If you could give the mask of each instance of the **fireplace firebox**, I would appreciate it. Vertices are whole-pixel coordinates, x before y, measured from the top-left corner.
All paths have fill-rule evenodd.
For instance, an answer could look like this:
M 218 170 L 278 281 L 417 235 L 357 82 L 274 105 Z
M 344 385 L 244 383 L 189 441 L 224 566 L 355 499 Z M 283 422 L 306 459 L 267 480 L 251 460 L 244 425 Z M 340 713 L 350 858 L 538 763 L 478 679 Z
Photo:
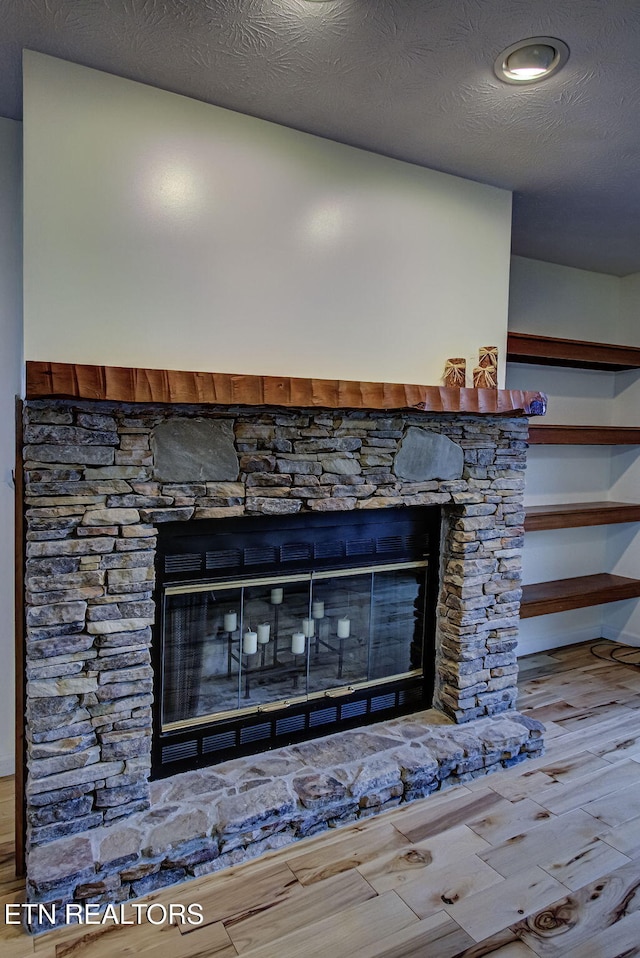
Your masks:
M 159 528 L 156 601 L 159 612 L 155 637 L 155 730 L 152 763 L 156 778 L 281 745 L 429 707 L 433 692 L 434 637 L 440 515 L 438 507 L 408 507 L 347 514 L 307 514 L 164 524 Z

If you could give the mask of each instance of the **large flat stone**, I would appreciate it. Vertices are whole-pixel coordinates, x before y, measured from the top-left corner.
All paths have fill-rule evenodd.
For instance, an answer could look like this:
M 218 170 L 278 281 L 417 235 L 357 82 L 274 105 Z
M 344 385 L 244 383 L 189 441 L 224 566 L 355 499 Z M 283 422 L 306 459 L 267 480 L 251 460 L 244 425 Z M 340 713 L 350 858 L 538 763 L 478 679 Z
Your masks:
M 344 785 L 332 776 L 320 773 L 313 773 L 293 779 L 293 785 L 303 806 L 308 809 L 329 808 L 344 800 L 346 796 L 346 789 Z
M 292 751 L 306 763 L 317 768 L 324 768 L 361 761 L 364 757 L 390 749 L 398 744 L 397 739 L 388 738 L 378 734 L 374 731 L 356 731 L 354 732 L 345 732 L 337 736 L 310 741 L 293 747 Z
M 138 858 L 140 852 L 141 840 L 140 830 L 126 825 L 119 824 L 108 828 L 104 828 L 96 831 L 92 837 L 97 850 L 96 856 L 96 863 L 99 868 L 107 865 L 122 864 L 130 862 Z
M 32 849 L 29 855 L 28 864 L 29 883 L 41 893 L 54 888 L 62 881 L 69 882 L 87 879 L 95 873 L 94 858 L 90 840 L 86 837 L 71 837 Z
M 239 461 L 234 445 L 232 423 L 176 418 L 156 426 L 151 437 L 151 447 L 154 457 L 154 477 L 164 482 L 227 481 L 238 479 Z
M 165 853 L 169 849 L 183 842 L 205 837 L 209 829 L 209 823 L 207 815 L 204 809 L 189 809 L 177 814 L 176 817 L 151 829 L 146 839 L 145 846 L 145 854 L 152 856 Z
M 221 834 L 247 830 L 257 827 L 275 817 L 292 814 L 296 806 L 295 796 L 287 783 L 276 780 L 230 797 L 221 799 L 218 806 L 218 829 Z
M 447 437 L 424 428 L 411 426 L 407 429 L 394 462 L 394 471 L 398 477 L 411 481 L 444 480 L 458 479 L 462 476 L 464 461 L 464 454 L 461 447 Z

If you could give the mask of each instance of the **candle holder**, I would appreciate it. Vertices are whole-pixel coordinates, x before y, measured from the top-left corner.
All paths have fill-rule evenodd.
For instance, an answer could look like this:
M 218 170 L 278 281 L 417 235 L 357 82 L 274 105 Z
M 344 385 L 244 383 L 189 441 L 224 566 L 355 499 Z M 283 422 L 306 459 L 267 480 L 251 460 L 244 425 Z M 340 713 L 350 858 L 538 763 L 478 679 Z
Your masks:
M 245 641 L 247 633 L 241 638 L 233 638 L 238 629 L 233 632 L 226 632 L 228 669 L 228 676 L 232 676 L 232 666 L 234 662 L 238 664 L 239 670 L 240 680 L 244 680 L 244 698 L 249 699 L 251 695 L 251 676 L 256 671 L 260 671 L 260 666 L 258 669 L 252 668 L 251 660 L 257 655 L 258 649 L 253 647 L 253 639 L 248 642 L 248 649 L 245 645 Z M 234 645 L 237 645 L 237 651 L 234 651 Z
M 263 668 L 266 664 L 266 653 L 271 637 L 271 624 L 267 622 L 263 622 L 258 625 L 257 630 L 257 638 L 261 659 L 260 663 Z
M 227 650 L 227 672 L 228 678 L 232 673 L 232 665 L 234 660 L 237 661 L 233 654 L 233 644 L 234 640 L 233 637 L 238 630 L 236 628 L 232 630 L 226 629 L 221 630 L 223 635 L 226 636 Z
M 273 607 L 273 625 L 274 623 L 273 632 L 273 665 L 276 666 L 281 664 L 278 658 L 279 646 L 279 637 L 280 631 L 279 627 L 280 609 L 280 604 L 276 604 L 272 603 Z
M 242 675 L 244 678 L 244 698 L 249 699 L 251 695 L 251 690 L 250 681 L 253 670 L 251 669 L 249 661 L 256 653 L 249 653 L 241 652 L 242 661 L 241 663 Z
M 305 651 L 301 653 L 292 652 L 294 667 L 292 679 L 292 690 L 298 690 L 299 686 L 299 679 L 304 667 L 304 663 L 306 662 L 306 648 Z
M 340 679 L 343 678 L 344 663 L 345 643 L 348 640 L 355 642 L 359 641 L 351 631 L 351 620 L 346 617 L 340 617 L 337 621 L 335 638 L 332 639 L 329 635 L 324 634 L 318 629 L 314 637 L 314 645 L 316 657 L 320 654 L 321 647 L 337 655 L 338 659 L 337 665 L 336 678 Z

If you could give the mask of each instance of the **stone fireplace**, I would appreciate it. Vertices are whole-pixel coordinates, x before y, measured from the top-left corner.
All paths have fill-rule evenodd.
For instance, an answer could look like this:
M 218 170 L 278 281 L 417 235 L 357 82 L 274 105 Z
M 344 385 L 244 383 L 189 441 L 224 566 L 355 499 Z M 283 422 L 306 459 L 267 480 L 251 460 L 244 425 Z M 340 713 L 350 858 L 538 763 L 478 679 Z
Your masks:
M 527 415 L 543 412 L 542 397 L 509 414 L 412 409 L 288 408 L 276 404 L 164 403 L 52 398 L 28 400 L 24 409 L 26 552 L 26 611 L 27 869 L 29 893 L 34 902 L 119 901 L 250 858 L 261 852 L 540 753 L 542 728 L 516 712 L 517 644 Z M 335 709 L 334 695 L 357 707 L 341 731 L 329 736 L 320 722 L 302 734 L 299 724 L 262 752 L 258 735 L 253 755 L 203 752 L 202 740 L 225 730 L 209 728 L 205 709 L 193 770 L 180 773 L 155 761 L 166 733 L 159 710 L 158 610 L 162 527 L 184 536 L 201 527 L 214 543 L 230 519 L 252 523 L 307 515 L 332 528 L 342 515 L 363 522 L 373 511 L 437 515 L 438 541 L 430 551 L 433 628 L 418 672 L 409 652 L 376 695 L 389 694 L 399 672 L 412 673 L 406 688 L 422 690 L 412 706 L 372 715 L 363 658 L 348 681 L 338 672 L 338 620 L 351 621 L 333 593 L 315 597 L 306 589 L 296 614 L 305 627 L 287 625 L 286 682 L 293 682 L 291 635 L 299 630 L 301 654 L 310 662 L 324 612 L 331 613 L 332 683 L 322 704 Z M 266 576 L 259 624 L 224 618 L 241 610 L 235 595 L 214 630 L 242 689 L 241 663 L 255 680 L 261 652 L 242 653 L 243 634 L 267 623 L 270 592 L 283 587 Z M 172 581 L 192 584 L 194 558 L 184 560 Z M 213 553 L 212 546 L 181 552 L 182 557 Z M 219 581 L 210 568 L 203 579 L 208 590 Z M 260 584 L 244 570 L 238 581 Z M 257 710 L 247 727 L 261 725 Z M 305 704 L 296 714 L 315 712 Z

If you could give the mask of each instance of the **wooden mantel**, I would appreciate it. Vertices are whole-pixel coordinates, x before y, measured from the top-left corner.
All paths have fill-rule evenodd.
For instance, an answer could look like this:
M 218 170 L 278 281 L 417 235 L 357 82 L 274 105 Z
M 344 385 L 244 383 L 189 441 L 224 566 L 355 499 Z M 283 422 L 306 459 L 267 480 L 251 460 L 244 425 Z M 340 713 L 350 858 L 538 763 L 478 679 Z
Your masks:
M 478 389 L 321 379 L 198 372 L 28 361 L 26 365 L 26 398 L 32 400 L 48 398 L 66 398 L 134 403 L 163 403 L 270 406 L 306 408 L 338 408 L 382 410 L 414 409 L 429 412 L 514 415 L 543 415 L 546 408 L 546 397 L 543 393 L 517 390 Z

